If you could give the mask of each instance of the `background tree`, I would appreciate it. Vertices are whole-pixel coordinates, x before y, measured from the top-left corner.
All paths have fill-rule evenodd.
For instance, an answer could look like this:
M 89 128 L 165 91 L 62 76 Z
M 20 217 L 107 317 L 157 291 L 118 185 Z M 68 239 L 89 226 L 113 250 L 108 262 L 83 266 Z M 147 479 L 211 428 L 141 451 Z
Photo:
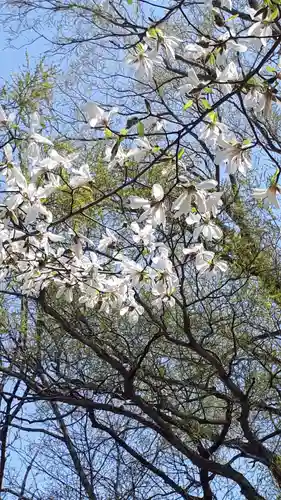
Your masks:
M 279 56 L 280 47 L 279 4 L 263 4 L 253 13 L 241 3 L 199 4 L 184 1 L 164 2 L 159 6 L 147 1 L 90 3 L 13 1 L 10 16 L 20 16 L 21 23 L 31 23 L 37 33 L 48 20 L 55 26 L 55 52 L 72 50 L 75 69 L 81 56 L 82 86 L 72 84 L 67 100 L 57 102 L 56 73 L 39 64 L 33 73 L 29 68 L 2 95 L 4 109 L 15 111 L 15 117 L 2 116 L 2 172 L 5 177 L 2 216 L 3 335 L 1 339 L 2 400 L 1 469 L 3 494 L 29 498 L 155 499 L 160 498 L 214 499 L 219 498 L 278 499 L 281 481 L 280 448 L 280 307 L 278 182 L 279 176 Z M 17 452 L 26 438 L 24 474 L 12 474 L 7 455 L 9 447 Z M 87 82 L 100 84 L 92 103 L 83 104 Z M 96 66 L 85 76 L 85 65 L 91 50 Z M 268 200 L 275 208 L 263 208 L 262 199 Z M 106 114 L 118 103 L 118 114 Z M 250 160 L 255 168 L 249 173 Z

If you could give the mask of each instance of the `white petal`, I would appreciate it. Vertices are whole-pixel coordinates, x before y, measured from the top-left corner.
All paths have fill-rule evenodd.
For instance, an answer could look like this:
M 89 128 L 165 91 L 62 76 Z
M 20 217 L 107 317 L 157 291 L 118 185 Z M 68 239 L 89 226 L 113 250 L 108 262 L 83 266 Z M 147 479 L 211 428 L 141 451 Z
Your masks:
M 131 208 L 135 209 L 142 208 L 146 208 L 151 205 L 150 204 L 148 200 L 137 196 L 131 196 L 130 199 L 130 204 Z
M 42 135 L 37 133 L 33 133 L 30 137 L 32 139 L 36 142 L 38 143 L 45 144 L 52 146 L 53 144 L 53 142 L 48 139 L 47 138 L 42 136 Z
M 222 261 L 218 261 L 215 265 L 215 267 L 219 268 L 221 272 L 226 272 L 228 268 L 228 266 L 226 262 Z
M 20 188 L 25 189 L 27 188 L 27 184 L 26 180 L 24 176 L 18 168 L 14 167 L 12 168 L 12 172 L 17 184 Z
M 267 189 L 261 189 L 257 188 L 253 190 L 253 197 L 258 200 L 261 200 L 267 197 Z
M 135 233 L 139 233 L 140 229 L 139 225 L 138 223 L 134 221 L 134 222 L 131 223 L 131 227 L 132 229 Z
M 12 148 L 10 144 L 6 144 L 4 147 L 4 151 L 6 159 L 8 162 L 12 162 L 13 158 L 13 153 Z
M 164 192 L 162 186 L 159 184 L 154 184 L 152 188 L 152 194 L 156 201 L 160 201 L 162 200 L 164 196 Z
M 199 189 L 203 189 L 207 190 L 210 189 L 214 189 L 217 185 L 217 181 L 215 180 L 209 179 L 211 180 L 206 180 L 201 182 L 197 184 L 197 188 Z

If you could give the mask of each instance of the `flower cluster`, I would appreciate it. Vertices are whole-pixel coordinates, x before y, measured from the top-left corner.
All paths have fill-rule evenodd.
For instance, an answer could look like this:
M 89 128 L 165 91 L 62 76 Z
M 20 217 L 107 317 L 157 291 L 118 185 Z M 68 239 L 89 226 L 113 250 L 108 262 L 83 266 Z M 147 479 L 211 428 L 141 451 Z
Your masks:
M 146 102 L 148 116 L 128 118 L 126 128 L 119 130 L 115 122 L 118 108 L 104 109 L 93 102 L 88 102 L 83 108 L 83 116 L 91 133 L 102 133 L 110 143 L 106 145 L 103 160 L 113 177 L 115 171 L 127 171 L 128 165 L 134 165 L 135 180 L 142 176 L 141 191 L 131 195 L 125 205 L 128 223 L 125 228 L 106 227 L 98 238 L 77 230 L 71 222 L 76 210 L 56 219 L 51 200 L 66 188 L 73 196 L 82 188 L 92 193 L 95 189 L 95 169 L 81 160 L 79 154 L 61 155 L 50 139 L 42 135 L 38 113 L 30 114 L 29 130 L 24 132 L 21 139 L 25 145 L 25 160 L 9 143 L 5 145 L 2 173 L 5 189 L 0 208 L 0 248 L 1 278 L 8 283 L 17 283 L 22 293 L 38 296 L 44 288 L 54 287 L 56 296 L 70 302 L 75 299 L 82 306 L 127 316 L 134 324 L 144 311 L 143 299 L 148 293 L 155 308 L 175 305 L 179 281 L 175 261 L 185 268 L 194 266 L 198 275 L 211 280 L 227 272 L 228 266 L 220 257 L 223 239 L 223 191 L 218 180 L 194 174 L 187 169 L 174 140 L 167 158 L 177 173 L 163 180 L 155 179 L 147 186 L 149 163 L 155 164 L 164 158 L 160 136 L 171 133 L 171 123 L 152 113 L 150 104 Z M 214 39 L 205 36 L 195 43 L 185 43 L 177 37 L 167 35 L 157 26 L 148 29 L 127 58 L 128 64 L 142 84 L 153 85 L 155 68 L 175 63 L 180 55 L 189 68 L 181 78 L 176 94 L 181 102 L 188 98 L 182 109 L 191 112 L 193 104 L 203 115 L 194 125 L 195 135 L 207 149 L 216 169 L 232 176 L 246 175 L 251 166 L 251 154 L 255 139 L 234 134 L 224 122 L 224 115 L 218 111 L 219 104 L 235 94 L 239 94 L 239 106 L 266 117 L 271 108 L 273 89 L 263 83 L 256 83 L 246 78 L 237 62 L 237 54 L 244 58 L 253 37 L 263 48 L 272 32 L 272 19 L 250 11 L 249 15 L 254 22 L 244 30 L 250 38 L 242 41 L 243 29 L 237 37 L 232 27 Z M 253 197 L 278 207 L 277 195 L 280 191 L 275 177 L 267 188 L 254 190 Z M 184 234 L 173 255 L 164 237 L 171 226 L 183 228 Z M 0 109 L 1 126 L 9 129 L 15 117 Z M 123 187 L 134 186 L 134 179 L 126 178 Z M 189 126 L 181 122 L 180 139 Z M 231 2 L 221 2 L 221 8 L 231 9 Z M 206 70 L 210 59 L 215 67 L 211 72 Z M 90 206 L 91 202 L 79 209 L 81 214 Z M 107 195 L 111 200 L 118 188 Z M 133 131 L 127 139 L 128 130 Z M 209 92 L 211 99 L 205 99 Z

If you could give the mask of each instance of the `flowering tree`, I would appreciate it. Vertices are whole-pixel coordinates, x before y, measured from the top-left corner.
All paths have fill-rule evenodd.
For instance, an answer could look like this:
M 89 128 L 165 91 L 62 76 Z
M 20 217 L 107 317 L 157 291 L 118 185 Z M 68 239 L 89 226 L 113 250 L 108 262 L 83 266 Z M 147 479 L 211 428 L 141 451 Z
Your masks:
M 111 94 L 109 106 L 97 99 L 82 103 L 75 119 L 76 138 L 64 122 L 63 136 L 56 122 L 48 121 L 44 95 L 31 95 L 28 104 L 11 103 L 11 96 L 4 95 L 1 113 L 2 188 L 1 207 L 1 274 L 3 295 L 19 298 L 26 305 L 23 352 L 15 357 L 12 340 L 3 344 L 4 357 L 0 371 L 21 381 L 36 400 L 49 401 L 75 469 L 89 498 L 104 498 L 101 475 L 89 481 L 89 470 L 83 468 L 75 436 L 68 440 L 64 429 L 73 422 L 62 420 L 59 405 L 68 405 L 78 412 L 91 436 L 108 436 L 116 447 L 106 462 L 125 463 L 124 474 L 136 462 L 142 468 L 135 485 L 132 472 L 125 498 L 218 498 L 220 489 L 230 498 L 276 498 L 281 484 L 281 460 L 278 452 L 280 429 L 280 325 L 279 216 L 280 136 L 279 88 L 280 16 L 278 3 L 269 1 L 246 8 L 243 2 L 220 1 L 208 2 L 167 1 L 157 5 L 149 1 L 63 2 L 18 1 L 11 3 L 26 15 L 40 7 L 52 15 L 58 10 L 94 26 L 93 42 L 100 48 L 98 40 L 102 39 L 104 53 L 116 52 L 113 73 L 110 62 L 106 67 L 119 102 Z M 64 46 L 79 43 L 74 35 L 56 42 Z M 63 346 L 56 355 L 59 338 L 72 339 Z M 49 85 L 45 75 L 41 89 Z M 23 328 L 17 328 L 20 339 L 23 335 Z M 53 331 L 54 352 L 50 352 Z M 123 498 L 119 489 L 115 498 Z

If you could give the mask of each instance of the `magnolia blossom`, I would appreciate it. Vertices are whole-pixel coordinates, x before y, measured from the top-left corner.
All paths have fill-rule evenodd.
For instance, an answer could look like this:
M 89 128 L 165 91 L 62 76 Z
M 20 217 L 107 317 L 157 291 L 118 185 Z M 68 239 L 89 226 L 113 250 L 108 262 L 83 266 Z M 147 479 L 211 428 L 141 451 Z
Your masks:
M 272 103 L 274 102 L 280 105 L 280 101 L 277 96 L 275 92 L 272 88 L 268 87 L 264 92 L 261 92 L 256 88 L 251 89 L 247 94 L 244 100 L 245 107 L 252 109 L 257 113 L 262 112 L 265 118 L 269 119 L 271 114 L 272 108 Z
M 149 279 L 149 274 L 147 270 L 146 272 L 146 266 L 138 263 L 134 261 L 124 258 L 121 263 L 122 273 L 126 277 L 126 281 L 131 283 L 134 287 L 139 288 L 143 285 L 143 283 Z
M 106 228 L 106 235 L 104 235 L 100 241 L 98 246 L 98 250 L 104 252 L 109 248 L 110 248 L 116 244 L 118 240 L 114 234 L 110 229 Z
M 280 188 L 276 185 L 271 185 L 270 187 L 263 189 L 258 188 L 254 189 L 253 193 L 253 197 L 257 200 L 264 200 L 264 204 L 267 208 L 270 204 L 277 208 L 281 208 L 277 199 L 277 194 L 280 194 Z
M 197 240 L 199 236 L 202 235 L 206 241 L 219 240 L 223 237 L 223 233 L 221 229 L 210 219 L 210 215 L 207 211 L 202 218 L 202 222 L 197 225 L 196 226 L 193 233 L 193 238 Z
M 228 267 L 227 263 L 223 261 L 215 259 L 215 253 L 210 251 L 202 251 L 197 253 L 195 261 L 195 265 L 197 270 L 200 275 L 204 273 L 204 277 L 209 278 L 216 277 L 220 273 L 224 273 L 227 271 Z
M 208 49 L 205 48 L 198 44 L 194 43 L 190 43 L 190 44 L 185 45 L 184 50 L 184 54 L 187 58 L 195 60 L 202 58 L 204 58 L 208 53 Z
M 222 89 L 224 93 L 231 93 L 232 89 L 232 83 L 228 83 L 231 82 L 237 82 L 238 79 L 239 81 L 239 77 L 237 69 L 235 64 L 232 60 L 223 70 L 219 70 L 218 67 L 216 71 L 219 86 L 222 86 Z
M 199 138 L 205 141 L 209 144 L 215 147 L 220 136 L 226 137 L 229 133 L 228 129 L 226 125 L 217 121 L 216 122 L 212 122 L 204 124 L 201 128 L 199 136 Z
M 151 219 L 151 223 L 152 227 L 156 227 L 158 225 L 165 225 L 165 217 L 164 194 L 163 187 L 159 184 L 154 184 L 152 188 L 152 195 L 153 201 L 150 202 L 149 200 L 136 196 L 132 196 L 130 199 L 130 204 L 131 208 L 136 209 L 142 208 L 145 210 L 139 219 L 140 222 L 147 219 Z
M 109 122 L 110 119 L 112 115 L 118 112 L 118 108 L 114 107 L 108 112 L 105 111 L 96 104 L 92 102 L 88 102 L 84 107 L 84 110 L 88 118 L 88 122 L 91 127 L 94 128 L 99 126 L 106 127 L 108 126 Z
M 160 43 L 165 50 L 168 57 L 169 57 L 173 60 L 175 60 L 175 50 L 178 46 L 180 42 L 183 42 L 179 38 L 171 36 L 166 36 L 164 35 L 159 38 Z
M 255 21 L 257 21 L 253 23 L 248 30 L 248 36 L 252 36 L 256 37 L 255 42 L 255 43 L 259 48 L 261 45 L 265 47 L 267 44 L 268 39 L 272 37 L 272 28 L 270 24 L 265 20 L 259 20 L 259 21 L 256 19 L 261 19 L 261 15 L 257 16 L 255 16 Z
M 208 241 L 217 240 L 221 239 L 223 235 L 222 230 L 215 224 L 213 220 L 211 220 L 210 213 L 207 212 L 203 215 L 192 213 L 186 218 L 186 223 L 189 225 L 195 225 L 193 233 L 193 239 L 198 239 L 201 234 L 204 238 L 204 239 Z
M 259 89 L 254 87 L 249 90 L 249 91 L 244 98 L 244 103 L 245 107 L 249 109 L 253 109 L 256 112 L 260 112 L 264 109 L 266 102 L 266 95 L 258 90 Z
M 13 211 L 20 206 L 25 214 L 25 224 L 29 224 L 34 222 L 40 214 L 45 217 L 50 223 L 52 219 L 52 213 L 46 209 L 41 202 L 40 199 L 44 198 L 46 194 L 44 188 L 40 187 L 38 188 L 32 183 L 28 185 L 24 176 L 18 168 L 14 166 L 9 173 L 8 185 L 12 187 L 16 185 L 21 189 L 17 194 L 13 194 L 6 198 L 6 204 L 8 208 Z
M 192 67 L 188 72 L 188 77 L 184 80 L 187 80 L 185 84 L 179 87 L 179 91 L 180 95 L 188 94 L 192 90 L 201 86 L 203 87 L 208 82 L 206 81 L 199 80 L 199 79 L 194 69 Z
M 155 116 L 150 116 L 141 121 L 143 124 L 145 129 L 148 130 L 155 132 L 160 132 L 158 131 L 162 130 L 166 123 L 165 120 L 162 120 Z
M 216 63 L 221 66 L 226 64 L 228 59 L 231 52 L 238 53 L 243 53 L 247 51 L 247 46 L 236 41 L 235 33 L 231 29 L 231 33 L 227 32 L 220 36 L 218 38 L 214 44 L 215 47 L 218 47 L 218 53 L 216 53 Z
M 183 254 L 187 256 L 191 255 L 196 254 L 199 252 L 202 252 L 204 248 L 202 243 L 201 243 L 185 248 L 183 248 Z
M 140 228 L 139 224 L 136 222 L 131 223 L 131 228 L 135 234 L 133 234 L 132 238 L 135 243 L 140 244 L 138 243 L 143 243 L 144 246 L 149 247 L 153 246 L 154 240 L 154 234 L 152 224 L 148 221 L 144 227 Z
M 93 181 L 92 175 L 88 164 L 84 164 L 78 169 L 73 169 L 72 172 L 72 176 L 70 182 L 70 186 L 74 189 L 82 186 L 88 184 L 88 183 Z
M 10 113 L 7 117 L 7 115 L 2 106 L 0 104 L 0 127 L 6 126 L 11 124 L 14 120 L 16 116 L 16 115 L 14 112 Z
M 141 161 L 152 149 L 152 147 L 146 137 L 141 138 L 143 139 L 136 139 L 135 144 L 136 142 L 137 147 L 130 150 L 127 154 L 127 158 L 131 158 L 135 160 L 136 161 Z
M 217 186 L 217 182 L 214 180 L 208 180 L 195 184 L 190 184 L 187 179 L 183 179 L 183 184 L 181 184 L 183 191 L 173 204 L 172 209 L 175 213 L 175 217 L 179 217 L 183 214 L 189 214 L 192 210 L 192 204 L 195 203 L 199 212 L 204 214 L 206 211 L 206 190 L 213 189 Z
M 127 58 L 127 62 L 135 68 L 136 72 L 136 76 L 140 79 L 146 78 L 151 81 L 153 77 L 153 64 L 162 64 L 162 57 L 158 54 L 157 49 L 152 50 L 148 52 L 148 46 L 145 44 L 139 44 L 136 51 L 134 55 L 132 55 Z
M 139 316 L 141 316 L 144 312 L 144 308 L 134 300 L 133 296 L 131 296 L 128 301 L 130 305 L 127 305 L 121 308 L 120 312 L 120 316 L 122 316 L 126 315 L 130 324 L 134 325 L 138 322 Z
M 107 146 L 105 150 L 105 152 L 104 161 L 108 163 L 109 170 L 110 169 L 111 169 L 118 165 L 122 167 L 127 159 L 128 157 L 127 153 L 124 151 L 122 145 L 120 144 L 116 154 L 115 155 L 113 159 L 112 156 L 112 148 L 111 146 Z
M 149 44 L 152 42 L 156 43 L 158 47 L 159 45 L 163 47 L 168 57 L 169 57 L 174 60 L 175 58 L 175 50 L 178 46 L 181 41 L 183 41 L 178 38 L 173 36 L 167 36 L 158 28 L 154 31 L 150 32 L 149 29 L 146 35 L 146 40 Z M 157 46 L 156 49 L 157 51 Z
M 215 219 L 216 215 L 217 216 L 219 209 L 223 204 L 221 198 L 223 194 L 223 192 L 211 192 L 213 193 L 208 193 L 206 200 L 206 211 L 211 213 Z
M 229 174 L 233 174 L 237 171 L 241 172 L 244 176 L 247 172 L 247 170 L 251 168 L 251 163 L 248 156 L 249 154 L 249 144 L 244 145 L 240 143 L 230 144 L 224 140 L 222 138 L 219 142 L 219 144 L 222 149 L 218 150 L 216 154 L 215 161 L 217 164 L 226 163 L 226 170 Z

